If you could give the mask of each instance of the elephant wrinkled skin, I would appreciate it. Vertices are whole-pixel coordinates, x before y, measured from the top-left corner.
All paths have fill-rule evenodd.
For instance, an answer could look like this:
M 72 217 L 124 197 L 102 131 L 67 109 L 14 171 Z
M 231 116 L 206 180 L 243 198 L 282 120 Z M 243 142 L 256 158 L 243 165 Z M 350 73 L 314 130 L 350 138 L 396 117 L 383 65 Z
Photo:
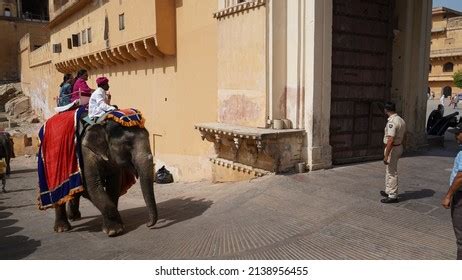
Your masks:
M 84 191 L 83 196 L 88 198 L 99 210 L 103 217 L 103 231 L 109 236 L 115 236 L 120 234 L 124 231 L 123 223 L 117 208 L 120 193 L 123 170 L 130 172 L 139 178 L 142 191 L 149 215 L 147 226 L 153 226 L 157 221 L 158 217 L 153 185 L 154 181 L 153 166 L 153 158 L 149 143 L 149 135 L 147 129 L 136 127 L 124 127 L 112 121 L 108 121 L 104 124 L 96 124 L 89 127 L 83 136 L 81 143 L 83 162 Z M 56 216 L 54 230 L 58 232 L 66 231 L 72 229 L 69 220 L 80 219 L 79 204 L 79 197 L 76 197 L 68 203 L 67 212 L 64 204 L 55 208 Z

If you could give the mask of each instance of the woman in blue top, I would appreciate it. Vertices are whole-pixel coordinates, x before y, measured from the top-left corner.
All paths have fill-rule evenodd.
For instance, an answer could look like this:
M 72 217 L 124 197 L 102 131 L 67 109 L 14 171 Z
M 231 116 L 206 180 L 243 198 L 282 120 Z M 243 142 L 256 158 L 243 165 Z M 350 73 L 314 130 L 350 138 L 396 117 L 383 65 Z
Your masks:
M 72 75 L 72 74 L 69 73 L 64 75 L 63 80 L 63 81 L 60 86 L 60 91 L 58 101 L 58 106 L 63 106 L 68 105 L 71 101 L 71 97 L 74 79 Z

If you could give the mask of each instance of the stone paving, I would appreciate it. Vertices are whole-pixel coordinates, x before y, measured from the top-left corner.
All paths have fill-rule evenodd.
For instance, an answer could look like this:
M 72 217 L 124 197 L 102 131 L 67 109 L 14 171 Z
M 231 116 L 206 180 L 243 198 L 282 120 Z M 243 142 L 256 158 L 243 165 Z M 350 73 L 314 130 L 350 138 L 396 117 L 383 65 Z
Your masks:
M 449 173 L 456 150 L 454 142 L 450 142 L 445 148 L 436 148 L 420 154 L 409 155 L 400 161 L 401 202 L 393 205 L 381 205 L 379 192 L 384 182 L 384 165 L 380 162 L 369 162 L 302 174 L 279 176 L 269 176 L 248 182 L 217 184 L 203 182 L 188 184 L 156 185 L 155 189 L 161 221 L 152 229 L 145 228 L 146 215 L 140 190 L 136 184 L 120 201 L 121 214 L 126 226 L 126 234 L 110 239 L 101 230 L 101 220 L 97 211 L 87 200 L 83 200 L 81 209 L 84 219 L 74 223 L 71 232 L 57 234 L 53 232 L 54 211 L 38 211 L 35 205 L 37 192 L 34 186 L 36 182 L 35 158 L 17 158 L 12 161 L 13 173 L 7 183 L 8 194 L 0 193 L 0 259 L 455 259 L 456 246 L 449 212 L 438 205 L 447 189 Z

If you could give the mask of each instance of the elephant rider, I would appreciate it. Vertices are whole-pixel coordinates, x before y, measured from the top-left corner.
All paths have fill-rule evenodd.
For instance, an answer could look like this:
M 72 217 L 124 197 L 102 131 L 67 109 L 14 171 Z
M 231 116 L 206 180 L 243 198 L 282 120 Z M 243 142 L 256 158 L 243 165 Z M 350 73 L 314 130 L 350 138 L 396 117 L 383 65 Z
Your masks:
M 102 116 L 108 112 L 113 111 L 118 107 L 109 105 L 110 101 L 110 95 L 107 95 L 107 90 L 109 90 L 109 80 L 105 77 L 99 77 L 96 81 L 98 87 L 92 94 L 89 101 L 89 112 L 88 117 L 94 120 Z
M 73 90 L 70 101 L 73 102 L 79 99 L 80 95 L 89 98 L 94 90 L 90 88 L 87 83 L 88 78 L 88 74 L 87 70 L 83 69 L 80 69 L 77 74 L 77 78 L 73 86 Z M 83 105 L 87 105 L 85 104 L 80 104 Z

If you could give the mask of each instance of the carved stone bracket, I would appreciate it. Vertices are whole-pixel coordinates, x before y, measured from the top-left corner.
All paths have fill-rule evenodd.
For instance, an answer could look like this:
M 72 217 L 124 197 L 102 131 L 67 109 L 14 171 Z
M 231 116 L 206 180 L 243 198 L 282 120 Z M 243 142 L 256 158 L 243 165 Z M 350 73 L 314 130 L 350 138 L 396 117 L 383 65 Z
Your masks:
M 220 135 L 219 134 L 215 134 L 214 139 L 215 137 L 215 144 L 214 146 L 216 154 L 219 154 L 220 148 L 222 144 L 222 139 Z
M 77 70 L 82 68 L 91 69 L 99 69 L 105 66 L 112 66 L 127 63 L 138 60 L 145 60 L 154 57 L 161 58 L 165 56 L 158 48 L 154 35 L 144 38 L 142 38 L 135 41 L 105 49 L 89 54 L 64 61 L 56 62 L 54 65 L 59 72 L 66 73 L 77 71 Z
M 234 161 L 237 161 L 238 157 L 238 154 L 241 143 L 241 138 L 235 137 L 233 139 L 234 147 L 233 145 L 234 155 Z

